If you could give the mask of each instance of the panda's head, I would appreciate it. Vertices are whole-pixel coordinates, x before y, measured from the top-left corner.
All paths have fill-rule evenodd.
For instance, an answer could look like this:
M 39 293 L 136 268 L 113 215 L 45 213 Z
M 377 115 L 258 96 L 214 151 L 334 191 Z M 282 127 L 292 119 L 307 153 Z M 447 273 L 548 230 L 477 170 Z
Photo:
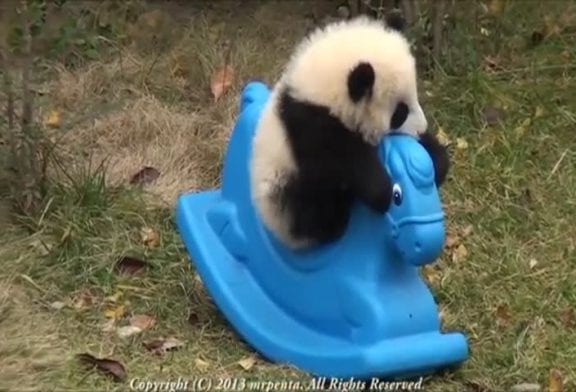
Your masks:
M 427 127 L 427 121 L 419 102 L 417 90 L 415 61 L 408 42 L 400 30 L 402 26 L 397 23 L 387 23 L 365 17 L 361 17 L 350 20 L 333 23 L 314 31 L 298 46 L 289 63 L 281 81 L 286 86 L 290 87 L 291 92 L 296 98 L 316 104 L 324 106 L 348 128 L 360 132 L 369 143 L 377 143 L 383 134 L 393 131 L 399 131 L 414 134 L 423 133 Z

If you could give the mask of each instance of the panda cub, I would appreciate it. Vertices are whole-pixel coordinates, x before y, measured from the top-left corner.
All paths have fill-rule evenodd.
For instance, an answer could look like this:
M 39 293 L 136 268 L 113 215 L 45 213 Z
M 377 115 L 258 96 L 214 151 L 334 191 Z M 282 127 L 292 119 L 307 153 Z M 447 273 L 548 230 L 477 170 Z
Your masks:
M 254 135 L 250 167 L 251 193 L 255 207 L 264 224 L 282 243 L 295 250 L 335 241 L 345 232 L 354 200 L 359 200 L 377 213 L 385 214 L 392 200 L 392 181 L 378 158 L 378 145 L 384 135 L 392 131 L 409 133 L 418 138 L 434 158 L 437 185 L 442 184 L 448 168 L 448 155 L 432 134 L 427 133 L 427 120 L 418 101 L 415 60 L 399 23 L 387 23 L 366 17 L 359 17 L 351 20 L 336 22 L 314 31 L 298 45 L 264 107 Z

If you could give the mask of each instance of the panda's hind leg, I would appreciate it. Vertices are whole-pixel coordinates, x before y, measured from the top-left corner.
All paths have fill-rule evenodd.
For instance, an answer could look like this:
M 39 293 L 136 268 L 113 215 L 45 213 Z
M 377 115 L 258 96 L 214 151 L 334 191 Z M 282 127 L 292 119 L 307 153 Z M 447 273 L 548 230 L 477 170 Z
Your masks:
M 332 242 L 340 238 L 344 233 L 348 225 L 353 198 L 351 192 L 345 189 L 336 189 L 332 187 L 328 187 L 318 183 L 295 180 L 288 185 L 285 195 L 285 205 L 289 210 L 289 215 L 291 219 L 291 234 L 297 239 L 301 239 L 314 244 L 322 244 Z

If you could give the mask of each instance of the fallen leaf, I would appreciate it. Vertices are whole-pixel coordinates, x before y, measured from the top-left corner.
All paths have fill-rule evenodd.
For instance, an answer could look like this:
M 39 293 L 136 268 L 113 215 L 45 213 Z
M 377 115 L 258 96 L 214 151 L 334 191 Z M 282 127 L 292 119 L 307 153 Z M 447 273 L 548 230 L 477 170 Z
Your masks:
M 151 316 L 143 314 L 137 314 L 139 315 L 135 315 L 130 318 L 130 325 L 136 327 L 141 328 L 139 329 L 143 330 L 147 329 L 151 327 L 155 324 L 155 318 Z
M 123 292 L 121 291 L 117 291 L 112 295 L 105 298 L 106 301 L 112 303 L 116 303 L 122 298 L 123 294 Z
M 117 329 L 117 333 L 120 338 L 126 338 L 139 333 L 143 331 L 140 327 L 132 325 L 127 326 L 120 327 Z
M 486 107 L 483 111 L 483 118 L 487 125 L 494 125 L 498 124 L 501 120 L 503 116 L 503 112 L 499 109 L 494 107 Z
M 510 322 L 512 317 L 511 316 L 509 308 L 507 305 L 501 304 L 496 309 L 495 314 L 497 323 L 501 325 L 508 325 Z
M 151 228 L 147 227 L 143 227 L 141 231 L 141 238 L 144 245 L 149 248 L 154 248 L 158 246 L 159 244 L 159 237 L 157 233 Z
M 538 262 L 535 258 L 531 258 L 529 261 L 529 267 L 530 269 L 534 269 L 538 263 Z
M 204 284 L 200 276 L 196 273 L 194 275 L 193 281 L 194 279 L 193 284 L 195 285 L 197 289 L 198 290 L 202 291 L 205 290 Z
M 570 307 L 569 307 L 562 311 L 562 312 L 560 316 L 560 319 L 563 325 L 569 328 L 572 328 L 576 326 L 576 317 L 574 312 L 574 308 Z
M 160 176 L 160 172 L 154 167 L 146 166 L 138 172 L 134 174 L 130 181 L 130 184 L 140 185 L 144 185 L 149 184 L 153 182 Z
M 530 40 L 532 46 L 535 46 L 539 44 L 543 41 L 545 37 L 543 32 L 537 30 L 532 32 Z
M 440 323 L 445 323 L 446 321 L 447 312 L 444 306 L 440 305 L 439 304 L 438 311 L 438 315 Z
M 59 240 L 60 244 L 63 244 L 70 236 L 72 232 L 72 228 L 71 227 L 67 227 L 62 235 Z
M 50 127 L 56 128 L 60 126 L 60 114 L 57 110 L 53 110 L 48 113 L 44 124 Z
M 110 308 L 104 311 L 104 316 L 109 319 L 117 320 L 121 318 L 124 315 L 125 311 L 125 307 L 124 305 L 120 305 L 114 308 Z
M 424 276 L 424 278 L 427 282 L 432 284 L 436 283 L 439 279 L 439 275 L 436 269 L 429 265 L 427 265 L 422 268 L 422 272 Z
M 530 205 L 533 201 L 532 192 L 529 190 L 531 189 L 525 188 L 519 196 L 519 200 L 522 205 Z
M 213 74 L 211 78 L 210 85 L 211 90 L 215 103 L 219 100 L 222 95 L 224 95 L 227 90 L 232 84 L 234 76 L 234 72 L 230 65 L 225 65 L 223 68 L 217 71 Z
M 449 249 L 454 247 L 460 244 L 460 237 L 457 235 L 452 233 L 448 233 L 450 234 L 447 234 L 445 242 L 445 247 Z
M 180 77 L 184 78 L 188 76 L 189 74 L 189 68 L 185 65 L 186 61 L 184 56 L 181 54 L 174 58 L 174 60 L 173 64 L 171 68 L 171 74 L 176 77 Z
M 468 144 L 466 140 L 463 138 L 457 138 L 456 143 L 456 148 L 459 149 L 466 149 L 468 148 Z
M 548 392 L 562 392 L 563 390 L 563 384 L 562 375 L 559 370 L 555 369 L 551 369 L 549 373 L 548 386 Z
M 55 301 L 50 304 L 50 307 L 54 309 L 59 310 L 63 309 L 66 305 L 67 304 L 61 301 Z
M 138 21 L 144 26 L 150 29 L 155 29 L 159 27 L 165 17 L 162 10 L 154 10 L 144 13 L 139 16 Z
M 73 301 L 73 307 L 78 310 L 82 310 L 92 306 L 96 303 L 96 296 L 93 290 L 85 288 L 80 291 L 75 297 Z
M 494 392 L 494 390 L 482 383 L 465 383 L 466 387 L 470 388 L 471 389 L 466 389 L 467 392 Z
M 196 313 L 192 312 L 189 315 L 188 319 L 188 323 L 193 326 L 195 326 L 199 321 L 199 317 Z
M 464 238 L 469 236 L 471 235 L 473 231 L 473 227 L 472 225 L 468 225 L 463 229 L 461 234 Z
M 454 251 L 452 255 L 452 261 L 455 262 L 459 262 L 465 259 L 468 254 L 467 248 L 463 245 L 465 244 L 460 244 Z
M 159 355 L 163 355 L 168 351 L 182 347 L 186 343 L 176 338 L 170 337 L 168 338 L 162 338 L 143 343 L 144 347 L 155 354 Z
M 34 249 L 38 250 L 38 251 L 41 256 L 45 256 L 49 254 L 53 246 L 37 238 L 32 241 L 31 240 L 30 246 Z
M 532 123 L 532 119 L 529 117 L 527 118 L 526 118 L 521 122 L 519 127 L 524 128 L 528 128 Z
M 141 273 L 144 269 L 148 267 L 149 264 L 142 260 L 133 257 L 127 256 L 123 256 L 116 262 L 115 268 L 118 272 L 123 273 L 129 275 L 136 275 Z
M 194 362 L 195 362 L 195 366 L 199 371 L 203 372 L 207 371 L 209 367 L 209 363 L 199 358 L 196 358 Z
M 535 46 L 541 43 L 545 39 L 552 36 L 561 34 L 566 28 L 570 28 L 574 23 L 573 19 L 576 15 L 573 9 L 567 9 L 561 14 L 559 18 L 555 16 L 553 17 L 549 15 L 544 17 L 544 21 L 542 27 L 539 29 L 532 32 L 531 39 L 531 44 Z
M 543 31 L 543 34 L 545 38 L 557 35 L 561 33 L 562 32 L 562 28 L 559 23 L 558 25 L 558 20 L 549 16 L 546 16 L 545 19 Z
M 502 69 L 502 66 L 500 65 L 500 61 L 498 58 L 491 56 L 485 56 L 483 60 L 483 67 L 485 71 L 490 72 L 497 71 Z
M 116 320 L 112 319 L 108 319 L 102 326 L 102 331 L 106 332 L 110 332 L 114 330 L 115 328 L 115 326 Z
M 531 120 L 532 121 L 530 118 L 526 118 L 518 127 L 516 127 L 514 131 L 517 135 L 518 136 L 523 136 L 527 129 L 531 124 Z
M 468 381 L 463 384 L 467 387 L 466 391 L 469 392 L 492 392 L 490 389 L 483 384 L 478 382 L 472 381 Z
M 447 146 L 452 143 L 442 127 L 441 126 L 438 130 L 437 135 L 436 135 L 438 140 L 442 145 Z
M 534 117 L 534 118 L 538 118 L 542 116 L 544 113 L 544 109 L 540 106 L 536 107 Z
M 87 353 L 83 353 L 83 354 L 76 355 L 79 361 L 87 366 L 96 367 L 100 371 L 108 375 L 113 377 L 115 381 L 122 381 L 126 379 L 126 371 L 123 365 L 119 362 L 115 360 L 104 358 L 103 359 L 97 358 Z
M 560 26 L 564 29 L 568 28 L 573 27 L 576 17 L 576 10 L 573 6 L 569 6 L 560 16 L 559 21 Z
M 502 0 L 490 0 L 487 8 L 488 8 L 489 13 L 493 15 L 498 15 L 502 13 L 504 9 L 504 1 Z
M 128 25 L 127 34 L 128 38 L 132 41 L 132 44 L 143 49 L 150 49 L 151 44 L 155 47 L 166 39 L 170 38 L 174 30 L 171 28 L 174 24 L 173 18 L 167 13 L 161 10 L 155 10 L 141 14 L 135 22 Z
M 256 363 L 256 359 L 252 356 L 248 356 L 238 361 L 238 363 L 244 370 L 248 370 L 252 369 L 255 363 Z
M 514 392 L 537 392 L 541 391 L 541 388 L 539 384 L 531 383 L 521 383 L 515 385 L 511 387 L 511 391 Z

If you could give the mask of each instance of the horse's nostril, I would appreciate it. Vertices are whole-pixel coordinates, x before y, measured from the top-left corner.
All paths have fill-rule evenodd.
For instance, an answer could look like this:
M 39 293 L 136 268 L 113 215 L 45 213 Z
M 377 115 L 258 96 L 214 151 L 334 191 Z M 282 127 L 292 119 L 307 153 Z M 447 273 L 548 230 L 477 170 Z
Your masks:
M 421 250 L 421 243 L 417 241 L 415 243 L 415 250 L 418 254 Z

